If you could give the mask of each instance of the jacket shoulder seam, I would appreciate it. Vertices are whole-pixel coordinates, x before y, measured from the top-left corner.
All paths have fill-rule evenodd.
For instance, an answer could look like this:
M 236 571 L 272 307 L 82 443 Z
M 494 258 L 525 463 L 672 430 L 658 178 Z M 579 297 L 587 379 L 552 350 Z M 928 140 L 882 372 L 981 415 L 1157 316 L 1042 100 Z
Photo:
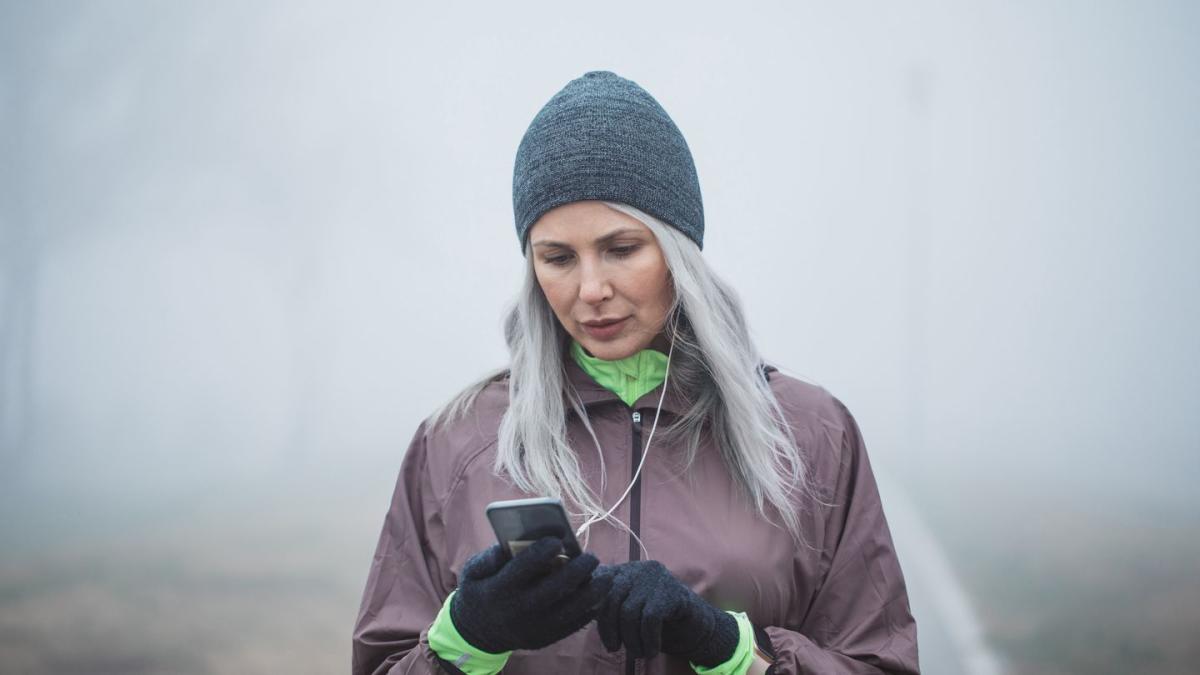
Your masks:
M 775 369 L 772 376 L 768 380 L 769 384 L 776 399 L 781 405 L 789 399 L 787 393 L 795 387 L 811 387 L 818 390 L 829 406 L 829 410 L 841 414 L 844 405 L 835 395 L 822 385 L 794 377 Z M 845 425 L 832 416 L 827 414 L 820 407 L 812 406 L 794 409 L 805 416 L 827 428 L 833 429 L 841 433 L 845 431 Z
M 498 439 L 489 439 L 486 443 L 477 449 L 465 454 L 461 465 L 454 473 L 442 498 L 438 500 L 439 510 L 445 512 L 446 506 L 450 501 L 465 476 L 468 469 L 488 450 L 497 444 Z

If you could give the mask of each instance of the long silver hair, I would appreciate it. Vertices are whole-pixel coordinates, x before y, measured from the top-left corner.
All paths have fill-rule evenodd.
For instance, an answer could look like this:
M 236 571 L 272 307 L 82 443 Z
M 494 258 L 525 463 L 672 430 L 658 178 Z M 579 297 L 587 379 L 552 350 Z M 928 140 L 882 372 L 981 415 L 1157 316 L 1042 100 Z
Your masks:
M 767 509 L 773 510 L 796 542 L 807 545 L 792 495 L 797 492 L 811 494 L 805 463 L 779 405 L 764 376 L 762 360 L 751 338 L 737 294 L 711 270 L 697 245 L 680 231 L 649 214 L 626 204 L 604 201 L 607 206 L 640 220 L 654 234 L 664 255 L 674 287 L 674 301 L 664 322 L 663 333 L 673 344 L 667 386 L 680 388 L 690 405 L 664 432 L 666 442 L 682 443 L 689 468 L 706 433 L 712 436 L 737 483 L 761 516 L 772 521 Z M 534 273 L 532 253 L 527 243 L 525 255 L 528 262 L 523 287 L 505 319 L 504 332 L 510 354 L 510 367 L 491 373 L 462 391 L 432 414 L 429 427 L 464 416 L 481 390 L 508 373 L 509 405 L 500 423 L 495 474 L 507 474 L 516 486 L 527 493 L 561 498 L 573 517 L 609 521 L 624 531 L 630 529 L 604 508 L 580 474 L 576 451 L 568 444 L 566 404 L 570 405 L 592 438 L 603 472 L 603 453 L 578 394 L 566 377 L 563 360 L 570 339 L 546 300 Z

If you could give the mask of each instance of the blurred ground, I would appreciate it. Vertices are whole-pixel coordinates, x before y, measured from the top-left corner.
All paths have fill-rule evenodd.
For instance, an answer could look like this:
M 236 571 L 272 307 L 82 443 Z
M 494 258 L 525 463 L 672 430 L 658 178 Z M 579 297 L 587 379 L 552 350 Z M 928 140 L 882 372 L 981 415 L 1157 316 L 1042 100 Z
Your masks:
M 1000 654 L 1012 675 L 1047 675 L 1125 673 L 1176 675 L 1195 673 L 1200 657 L 1200 576 L 1196 572 L 1200 554 L 1200 516 L 1180 509 L 1156 511 L 1140 504 L 1135 512 L 1116 490 L 1108 500 L 1072 501 L 1031 493 L 1000 507 L 974 503 L 965 485 L 939 499 L 930 493 L 919 494 L 923 513 L 945 546 L 984 623 L 986 640 Z
M 97 523 L 113 513 L 100 515 L 77 504 L 59 504 L 50 529 L 57 542 L 42 542 L 36 550 L 4 556 L 0 571 L 0 671 L 15 674 L 171 674 L 348 673 L 350 632 L 387 497 L 348 490 L 322 493 L 276 484 L 269 494 L 217 488 L 218 498 L 163 504 L 157 512 L 126 514 L 127 527 L 109 524 L 102 533 L 73 530 L 68 521 Z

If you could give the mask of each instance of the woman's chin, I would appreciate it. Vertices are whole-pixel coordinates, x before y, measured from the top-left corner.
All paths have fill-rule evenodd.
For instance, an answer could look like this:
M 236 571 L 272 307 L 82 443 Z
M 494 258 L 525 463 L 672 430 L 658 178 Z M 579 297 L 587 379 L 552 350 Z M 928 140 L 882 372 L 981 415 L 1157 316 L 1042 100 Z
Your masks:
M 620 360 L 638 353 L 642 348 L 637 341 L 627 337 L 619 337 L 612 340 L 601 341 L 592 339 L 585 336 L 583 340 L 578 340 L 588 353 L 597 358 L 608 361 Z

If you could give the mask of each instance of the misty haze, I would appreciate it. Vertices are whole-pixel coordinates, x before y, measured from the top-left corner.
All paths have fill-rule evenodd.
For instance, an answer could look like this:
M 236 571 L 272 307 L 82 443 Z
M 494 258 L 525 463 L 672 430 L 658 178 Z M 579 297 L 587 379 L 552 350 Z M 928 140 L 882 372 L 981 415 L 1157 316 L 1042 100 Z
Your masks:
M 874 465 L 920 631 L 922 673 L 1195 673 L 1200 657 L 1200 232 L 1200 7 L 1191 3 L 969 3 L 790 5 L 733 12 L 730 5 L 505 3 L 427 6 L 375 3 L 0 3 L 0 673 L 22 674 L 344 673 L 350 666 L 350 633 L 405 447 L 420 421 L 459 389 L 508 359 L 499 323 L 523 276 L 510 199 L 514 152 L 527 124 L 549 95 L 587 70 L 610 69 L 647 87 L 672 114 L 695 155 L 707 221 L 704 256 L 740 293 L 757 344 L 772 364 L 827 388 L 854 412 Z

